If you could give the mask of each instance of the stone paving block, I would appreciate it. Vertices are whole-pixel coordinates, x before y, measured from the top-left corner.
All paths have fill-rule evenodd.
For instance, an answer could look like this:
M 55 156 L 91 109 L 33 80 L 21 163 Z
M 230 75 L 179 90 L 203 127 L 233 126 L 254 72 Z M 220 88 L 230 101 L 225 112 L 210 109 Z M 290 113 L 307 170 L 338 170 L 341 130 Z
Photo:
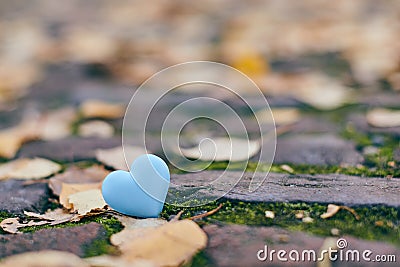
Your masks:
M 120 138 L 108 138 L 106 139 L 94 138 L 69 137 L 64 139 L 53 141 L 37 141 L 25 144 L 22 147 L 18 154 L 19 157 L 41 157 L 66 162 L 70 162 L 82 160 L 90 160 L 95 159 L 95 149 L 102 149 L 111 148 L 122 145 Z
M 360 114 L 355 113 L 348 116 L 347 121 L 347 122 L 352 124 L 355 128 L 357 131 L 365 133 L 384 134 L 391 134 L 397 137 L 400 137 L 400 127 L 387 127 L 383 128 L 370 126 L 367 121 L 366 116 L 365 114 Z
M 324 238 L 307 234 L 302 232 L 294 232 L 275 227 L 253 227 L 242 225 L 226 225 L 222 226 L 214 225 L 208 225 L 203 228 L 209 237 L 209 243 L 205 251 L 205 255 L 209 257 L 214 265 L 222 267 L 247 266 L 317 266 L 317 262 L 303 261 L 298 262 L 290 261 L 284 262 L 278 261 L 276 253 L 274 255 L 274 260 L 270 261 L 268 257 L 265 262 L 258 260 L 257 255 L 258 251 L 263 249 L 266 244 L 269 252 L 273 249 L 277 251 L 284 250 L 288 253 L 292 250 L 300 251 L 300 253 L 304 250 L 314 250 L 318 256 L 324 241 Z M 400 255 L 400 249 L 388 244 L 377 242 L 366 241 L 347 236 L 342 237 L 347 241 L 348 246 L 344 251 L 356 249 L 362 252 L 367 249 L 373 251 L 373 255 L 391 254 L 396 255 Z M 381 266 L 382 263 L 372 262 L 343 262 L 334 262 L 332 266 Z M 385 263 L 385 266 L 397 266 L 396 263 Z M 332 242 L 336 243 L 336 239 Z
M 26 181 L 16 180 L 9 180 L 5 181 L 0 181 L 0 211 L 5 211 L 14 214 L 22 214 L 24 210 L 38 212 L 44 212 L 48 204 L 49 192 L 48 185 L 45 183 L 38 183 L 27 185 L 25 185 Z
M 382 178 L 360 177 L 335 174 L 319 175 L 292 175 L 273 173 L 269 173 L 260 187 L 255 192 L 249 192 L 249 186 L 253 173 L 244 173 L 238 184 L 227 194 L 224 197 L 228 199 L 244 201 L 265 202 L 307 202 L 330 203 L 344 204 L 349 206 L 364 205 L 374 205 L 383 204 L 389 206 L 400 207 L 400 179 L 394 178 L 389 180 Z M 184 188 L 193 189 L 194 186 L 207 185 L 221 175 L 223 171 L 208 171 L 190 174 L 176 175 L 172 175 L 171 180 L 171 187 L 178 186 L 184 186 Z M 240 172 L 225 172 L 227 180 L 231 177 L 232 181 L 236 180 Z M 216 189 L 213 191 L 204 190 L 204 196 L 215 195 L 222 196 L 221 192 Z M 261 180 L 265 177 L 266 173 L 257 173 L 253 175 L 257 180 Z
M 362 162 L 363 158 L 360 153 L 356 151 L 355 146 L 352 142 L 344 140 L 335 135 L 329 134 L 302 134 L 300 135 L 290 135 L 278 137 L 274 162 L 278 164 L 285 163 L 316 165 L 339 165 L 344 164 L 354 166 Z
M 59 250 L 73 253 L 81 257 L 85 255 L 84 247 L 90 244 L 97 239 L 106 239 L 106 231 L 100 224 L 92 222 L 86 225 L 64 228 L 42 229 L 32 233 L 26 233 L 14 235 L 8 234 L 0 235 L 0 258 L 16 254 L 30 251 L 49 250 Z

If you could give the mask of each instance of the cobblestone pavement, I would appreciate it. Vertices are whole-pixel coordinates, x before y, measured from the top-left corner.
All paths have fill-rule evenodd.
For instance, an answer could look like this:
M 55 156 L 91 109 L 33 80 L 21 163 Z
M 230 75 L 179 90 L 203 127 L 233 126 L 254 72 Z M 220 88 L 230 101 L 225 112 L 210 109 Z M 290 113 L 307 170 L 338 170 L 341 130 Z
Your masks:
M 14 155 L 1 157 L 1 163 L 7 163 L 14 159 L 41 157 L 61 164 L 61 172 L 72 166 L 84 168 L 99 164 L 111 171 L 113 167 L 98 160 L 95 151 L 121 146 L 122 116 L 85 116 L 81 103 L 93 99 L 120 104 L 125 108 L 138 85 L 157 71 L 173 64 L 196 59 L 216 60 L 237 67 L 254 79 L 265 95 L 274 114 L 278 130 L 275 158 L 271 167 L 261 153 L 269 148 L 261 146 L 260 151 L 250 159 L 240 182 L 222 198 L 205 206 L 181 208 L 166 204 L 161 216 L 167 220 L 183 209 L 182 219 L 211 210 L 222 203 L 222 208 L 214 214 L 196 221 L 209 237 L 207 247 L 192 258 L 188 266 L 397 266 L 400 259 L 400 115 L 378 116 L 377 123 L 372 112 L 382 108 L 395 113 L 400 109 L 399 80 L 399 48 L 389 36 L 398 36 L 399 26 L 390 19 L 399 17 L 400 7 L 394 0 L 378 7 L 372 1 L 346 6 L 343 1 L 328 4 L 320 15 L 321 6 L 313 1 L 302 1 L 298 4 L 274 1 L 268 4 L 255 1 L 251 6 L 235 0 L 229 7 L 207 1 L 203 4 L 158 1 L 152 6 L 145 1 L 87 2 L 70 1 L 54 3 L 42 0 L 35 4 L 18 1 L 0 4 L 0 69 L 0 106 L 0 145 L 4 147 L 11 144 L 4 134 L 8 129 L 42 114 L 47 114 L 33 127 L 40 129 L 55 110 L 71 106 L 78 114 L 68 126 L 68 133 L 54 138 L 24 138 Z M 54 226 L 35 226 L 14 235 L 0 230 L 0 258 L 25 252 L 51 249 L 71 252 L 82 258 L 106 254 L 118 255 L 118 249 L 110 243 L 110 235 L 123 229 L 112 216 L 103 214 L 90 217 L 76 223 L 70 222 Z M 15 217 L 27 220 L 24 210 L 39 213 L 62 206 L 47 184 L 50 177 L 37 180 L 0 178 L 0 220 Z M 313 250 L 319 252 L 329 246 L 335 247 L 337 238 L 344 238 L 348 243 L 347 249 L 370 250 L 376 255 L 397 255 L 397 263 L 342 261 L 311 262 L 259 261 L 256 254 L 266 246 L 271 250 Z M 166 114 L 179 103 L 203 93 L 186 91 L 165 99 L 149 123 L 147 141 L 149 150 L 165 159 L 159 133 Z M 189 188 L 210 183 L 226 169 L 227 162 L 214 162 L 206 170 L 196 173 L 184 173 L 170 164 L 172 184 Z M 204 95 L 215 96 L 240 113 L 248 124 L 250 136 L 256 135 L 243 102 L 207 91 Z M 90 134 L 84 134 L 81 126 L 95 120 L 106 122 L 113 131 L 104 137 L 104 129 L 93 128 Z M 263 167 L 254 177 L 263 177 L 270 171 L 263 183 L 255 192 L 249 192 L 248 187 L 258 161 Z M 330 203 L 341 207 L 331 218 L 320 218 Z M 328 92 L 330 85 L 351 91 L 345 98 Z M 220 126 L 204 125 L 204 133 L 220 137 Z M 328 79 L 328 83 L 311 77 L 316 72 Z M 334 28 L 338 12 L 345 22 Z M 261 110 L 264 106 L 255 97 L 252 104 Z M 389 45 L 389 56 L 377 53 Z M 319 86 L 320 91 L 308 91 L 304 88 Z M 235 170 L 229 170 L 227 177 L 237 177 Z M 129 140 L 130 145 L 140 145 L 141 140 Z M 276 31 L 262 25 L 280 25 Z M 187 132 L 196 134 L 197 129 L 190 125 Z M 367 35 L 371 27 L 376 27 L 374 36 Z M 349 31 L 358 37 L 350 40 Z M 370 16 L 376 24 L 367 24 Z M 217 191 L 206 194 L 223 194 Z M 370 56 L 370 62 L 362 60 Z

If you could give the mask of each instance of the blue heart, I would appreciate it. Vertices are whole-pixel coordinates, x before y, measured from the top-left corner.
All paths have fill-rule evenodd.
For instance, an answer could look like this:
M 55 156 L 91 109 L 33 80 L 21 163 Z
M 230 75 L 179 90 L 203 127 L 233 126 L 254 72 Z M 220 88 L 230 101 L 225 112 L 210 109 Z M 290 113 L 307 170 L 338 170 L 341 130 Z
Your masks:
M 119 170 L 113 172 L 108 175 L 103 182 L 102 187 L 103 198 L 110 207 L 117 211 L 127 215 L 147 218 L 148 217 L 158 217 L 162 210 L 167 194 L 170 181 L 170 174 L 167 164 L 160 158 L 151 154 L 144 154 L 139 157 L 133 162 L 130 172 Z

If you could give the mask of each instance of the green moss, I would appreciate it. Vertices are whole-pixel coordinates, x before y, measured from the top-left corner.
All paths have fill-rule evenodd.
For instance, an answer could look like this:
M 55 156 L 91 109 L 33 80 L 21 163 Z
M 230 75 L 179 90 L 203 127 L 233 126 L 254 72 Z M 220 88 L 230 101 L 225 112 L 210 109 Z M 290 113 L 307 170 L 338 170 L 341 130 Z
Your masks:
M 212 262 L 212 260 L 203 252 L 205 251 L 201 251 L 195 255 L 191 260 L 191 261 L 183 265 L 183 267 L 195 267 L 199 266 L 206 267 L 211 267 L 216 265 Z
M 104 254 L 118 254 L 118 249 L 112 245 L 111 246 L 110 240 L 110 236 L 122 230 L 123 228 L 122 224 L 114 217 L 97 217 L 92 221 L 102 224 L 106 231 L 106 235 L 102 238 L 97 239 L 93 242 L 89 244 L 84 246 L 84 257 L 89 257 L 96 256 Z
M 83 249 L 85 257 L 95 256 L 103 254 L 117 254 L 117 249 L 113 246 L 112 246 L 109 240 L 110 236 L 122 230 L 123 228 L 122 224 L 115 218 L 111 216 L 103 215 L 99 215 L 97 216 L 89 217 L 85 218 L 78 222 L 69 222 L 62 224 L 52 226 L 50 225 L 35 226 L 22 228 L 20 231 L 25 233 L 34 232 L 41 229 L 64 228 L 70 227 L 74 227 L 90 223 L 91 222 L 96 222 L 102 225 L 106 231 L 106 235 L 97 239 L 93 242 L 89 244 L 84 245 Z
M 362 206 L 353 208 L 361 218 L 357 221 L 352 214 L 345 210 L 339 211 L 336 215 L 329 219 L 321 219 L 320 215 L 326 211 L 328 205 L 300 203 L 254 203 L 230 201 L 221 201 L 223 202 L 216 202 L 200 207 L 183 209 L 184 211 L 182 218 L 186 218 L 195 215 L 211 210 L 217 207 L 219 203 L 223 203 L 223 207 L 216 213 L 204 219 L 201 223 L 213 223 L 218 222 L 249 225 L 260 226 L 277 226 L 292 230 L 303 231 L 322 236 L 329 236 L 332 228 L 336 228 L 340 230 L 342 234 L 351 235 L 362 239 L 387 241 L 400 246 L 400 230 L 399 226 L 400 222 L 400 209 L 382 206 L 364 207 Z M 170 205 L 166 205 L 161 217 L 167 218 L 171 215 L 178 213 L 181 209 Z M 314 219 L 314 223 L 305 223 L 295 218 L 295 214 L 302 210 L 303 212 Z M 275 219 L 269 219 L 265 217 L 265 210 L 273 211 L 275 214 Z M 381 222 L 382 226 L 377 226 L 375 222 Z

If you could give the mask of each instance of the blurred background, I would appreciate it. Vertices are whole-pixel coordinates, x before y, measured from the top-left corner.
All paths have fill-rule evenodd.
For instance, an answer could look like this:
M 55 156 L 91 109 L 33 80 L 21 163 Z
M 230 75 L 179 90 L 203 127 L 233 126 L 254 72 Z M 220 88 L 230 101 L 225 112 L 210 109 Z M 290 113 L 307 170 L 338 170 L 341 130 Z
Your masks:
M 0 126 L 3 130 L 0 141 L 8 147 L 1 150 L 1 157 L 13 158 L 23 142 L 34 139 L 53 140 L 64 138 L 70 134 L 111 138 L 120 134 L 123 111 L 136 87 L 156 72 L 174 64 L 195 60 L 207 60 L 225 63 L 242 71 L 255 81 L 267 98 L 273 109 L 277 125 L 297 122 L 304 113 L 307 118 L 290 131 L 301 133 L 327 133 L 349 131 L 354 128 L 367 133 L 390 133 L 398 138 L 400 131 L 399 115 L 395 108 L 400 108 L 400 2 L 395 0 L 375 1 L 318 1 L 314 0 L 292 1 L 143 1 L 63 1 L 39 0 L 25 1 L 0 1 Z M 36 133 L 28 122 L 40 121 L 46 133 Z M 71 133 L 65 133 L 65 126 L 55 122 L 70 122 Z M 84 126 L 92 118 L 106 119 Z M 31 129 L 33 136 L 21 133 L 21 129 Z M 21 155 L 34 155 L 29 150 Z M 77 111 L 80 115 L 78 120 L 73 116 Z M 60 110 L 68 106 L 72 111 Z

